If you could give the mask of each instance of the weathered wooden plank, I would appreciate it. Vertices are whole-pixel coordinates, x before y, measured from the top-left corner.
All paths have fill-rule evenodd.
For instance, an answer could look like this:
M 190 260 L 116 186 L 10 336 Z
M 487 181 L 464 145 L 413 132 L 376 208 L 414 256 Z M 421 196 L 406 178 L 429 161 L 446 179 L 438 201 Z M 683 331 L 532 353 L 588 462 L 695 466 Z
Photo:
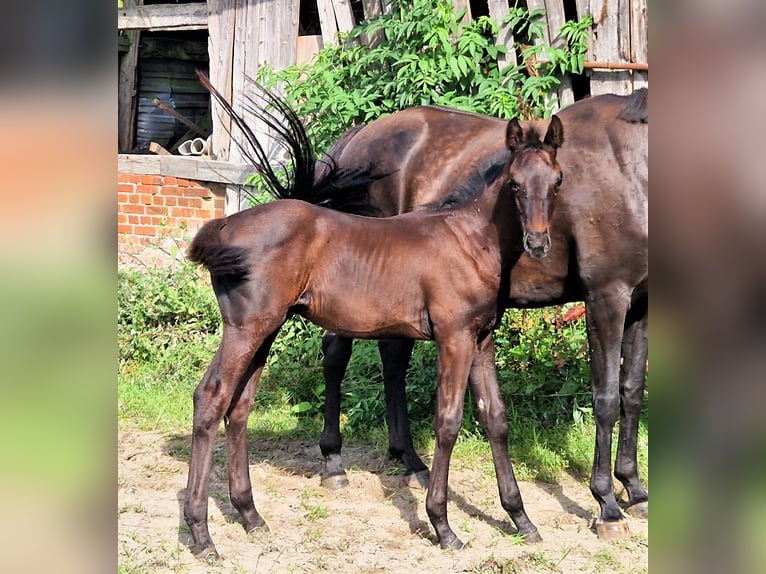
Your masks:
M 547 10 L 545 0 L 527 0 L 527 6 L 530 12 L 537 10 Z M 535 40 L 537 45 L 550 45 L 551 34 L 547 25 L 542 27 L 543 38 Z M 559 101 L 559 94 L 557 90 L 556 92 L 551 94 L 550 101 L 553 105 L 554 110 L 555 110 L 561 107 Z M 540 59 L 550 60 L 550 56 L 546 50 L 543 50 L 538 58 Z
M 353 11 L 350 0 L 333 0 L 333 5 L 339 32 L 349 32 L 355 25 Z
M 593 44 L 589 60 L 611 62 L 628 62 L 630 57 L 629 47 L 630 21 L 630 9 L 629 0 L 590 0 L 590 10 L 594 23 L 592 32 Z M 607 93 L 626 94 L 632 92 L 630 72 L 624 71 L 602 71 L 594 70 L 590 77 L 590 90 L 592 95 Z
M 497 37 L 498 43 L 504 45 L 507 51 L 504 57 L 499 58 L 499 64 L 501 68 L 510 65 L 517 65 L 517 59 L 515 49 L 515 42 L 512 30 L 509 25 L 503 25 L 503 20 L 509 11 L 508 0 L 488 0 L 488 8 L 490 17 L 496 21 L 500 26 L 500 30 Z
M 143 6 L 127 6 L 123 8 L 118 8 L 118 29 L 145 30 L 153 31 L 160 30 L 193 30 L 204 29 L 208 27 L 208 5 L 204 2 L 184 4 L 162 4 Z
M 322 33 L 323 42 L 325 46 L 336 43 L 336 39 L 338 30 L 333 3 L 332 0 L 317 0 L 318 15 L 320 20 L 320 25 Z
M 631 0 L 631 15 L 630 28 L 631 44 L 630 55 L 632 62 L 641 63 L 648 63 L 648 11 L 647 0 Z M 633 90 L 648 86 L 648 72 L 635 72 L 631 75 L 633 80 L 632 85 Z
M 313 35 L 311 36 L 298 36 L 296 43 L 296 63 L 299 64 L 309 62 L 311 61 L 315 54 L 321 50 L 323 46 L 322 35 Z
M 384 8 L 380 0 L 362 0 L 364 19 L 368 21 L 384 13 Z M 370 47 L 374 47 L 380 44 L 385 38 L 385 33 L 383 30 L 379 30 L 371 36 L 364 35 L 362 38 L 362 42 Z M 386 14 L 390 9 L 390 3 L 386 5 Z
M 118 154 L 118 172 L 128 174 L 150 174 L 167 175 L 200 181 L 224 183 L 235 185 L 242 185 L 253 171 L 250 166 L 192 156 Z
M 545 3 L 550 46 L 561 49 L 566 48 L 566 42 L 560 33 L 562 27 L 566 21 L 563 3 L 563 0 L 545 0 Z M 560 83 L 557 89 L 559 107 L 564 107 L 574 102 L 574 96 L 571 79 L 568 75 L 560 77 Z
M 135 137 L 135 119 L 137 99 L 136 97 L 137 67 L 140 37 L 140 30 L 132 30 L 124 32 L 131 41 L 127 51 L 119 59 L 118 84 L 118 150 L 123 151 L 128 151 L 132 148 Z M 142 4 L 143 0 L 125 0 L 125 5 L 132 8 L 137 4 Z
M 466 9 L 466 13 L 460 21 L 463 24 L 467 24 L 471 22 L 472 18 L 470 0 L 453 0 L 453 6 L 456 13 L 461 9 L 464 8 Z
M 209 64 L 209 76 L 212 84 L 230 101 L 232 93 L 232 73 L 234 54 L 234 21 L 236 13 L 236 0 L 208 0 L 208 9 L 209 37 L 208 42 Z M 216 102 L 211 100 L 211 113 L 213 121 L 213 155 L 222 160 L 229 159 L 230 138 L 229 134 L 231 123 L 228 115 L 224 114 Z

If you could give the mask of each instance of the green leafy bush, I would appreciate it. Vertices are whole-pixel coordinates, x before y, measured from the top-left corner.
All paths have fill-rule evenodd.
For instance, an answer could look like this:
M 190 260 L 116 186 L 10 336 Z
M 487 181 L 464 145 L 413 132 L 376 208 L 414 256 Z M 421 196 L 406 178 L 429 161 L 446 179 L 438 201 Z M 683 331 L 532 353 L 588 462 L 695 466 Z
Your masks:
M 514 32 L 521 58 L 517 65 L 501 65 L 507 47 L 496 43 L 499 24 L 485 15 L 465 24 L 460 22 L 466 9 L 455 12 L 451 3 L 440 0 L 394 0 L 391 11 L 361 24 L 340 38 L 340 43 L 324 47 L 311 62 L 276 71 L 266 66 L 261 69 L 259 79 L 267 87 L 282 86 L 288 99 L 309 128 L 309 133 L 317 149 L 326 149 L 350 126 L 371 121 L 383 115 L 416 105 L 443 105 L 505 118 L 531 118 L 549 116 L 552 106 L 549 96 L 564 72 L 581 72 L 590 20 L 568 23 L 561 29 L 567 47 L 555 49 L 537 44 L 543 38 L 544 12 L 513 7 L 506 18 Z M 551 59 L 550 65 L 532 66 L 544 48 Z M 367 45 L 359 40 L 373 37 L 380 41 Z

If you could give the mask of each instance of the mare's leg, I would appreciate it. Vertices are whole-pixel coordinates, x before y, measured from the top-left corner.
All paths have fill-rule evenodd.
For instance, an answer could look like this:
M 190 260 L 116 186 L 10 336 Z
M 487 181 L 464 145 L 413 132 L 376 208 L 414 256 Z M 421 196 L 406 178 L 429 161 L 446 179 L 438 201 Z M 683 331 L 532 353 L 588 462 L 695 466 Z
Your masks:
M 611 473 L 611 456 L 612 434 L 619 411 L 620 359 L 623 333 L 628 303 L 624 288 L 620 285 L 589 294 L 586 303 L 586 323 L 590 350 L 592 399 L 594 416 L 596 424 L 596 438 L 590 488 L 600 507 L 600 515 L 596 522 L 596 530 L 599 538 L 606 539 L 626 537 L 629 533 L 627 523 L 616 500 Z
M 349 484 L 341 457 L 342 437 L 340 431 L 340 417 L 341 385 L 349 361 L 351 356 L 353 339 L 343 337 L 327 331 L 323 337 L 322 344 L 324 356 L 323 366 L 325 385 L 324 427 L 320 439 L 320 449 L 325 460 L 325 469 L 321 478 L 321 485 L 330 489 L 342 488 Z
M 208 528 L 208 485 L 214 442 L 220 422 L 234 401 L 235 394 L 242 393 L 250 378 L 249 370 L 253 357 L 264 339 L 251 328 L 240 329 L 225 324 L 221 343 L 212 363 L 198 385 L 193 396 L 194 410 L 191 455 L 184 510 L 184 515 L 193 539 L 192 553 L 213 557 L 217 556 Z
M 508 429 L 506 409 L 499 390 L 492 337 L 488 336 L 479 346 L 470 371 L 469 379 L 479 414 L 480 421 L 488 436 L 492 452 L 501 503 L 518 529 L 518 533 L 524 536 L 525 542 L 538 542 L 542 540 L 536 528 L 526 514 L 518 485 L 516 481 L 508 450 Z
M 253 402 L 258 382 L 267 358 L 269 350 L 276 335 L 275 331 L 261 346 L 257 352 L 248 370 L 248 380 L 239 396 L 235 396 L 224 418 L 226 427 L 227 449 L 227 463 L 229 479 L 229 488 L 230 498 L 233 505 L 241 515 L 246 532 L 250 532 L 259 527 L 264 526 L 265 522 L 256 509 L 254 503 L 250 478 L 247 445 L 247 422 Z
M 621 403 L 621 414 L 619 430 L 619 439 L 615 465 L 615 475 L 623 484 L 628 495 L 627 511 L 634 516 L 644 518 L 648 517 L 648 494 L 638 478 L 637 448 L 639 420 L 643 403 L 646 372 L 646 362 L 648 351 L 648 312 L 646 298 L 633 306 L 628 313 L 628 323 L 623 338 L 622 354 L 623 358 L 620 387 Z
M 382 362 L 386 407 L 386 419 L 389 436 L 389 454 L 403 463 L 406 470 L 406 475 L 411 476 L 413 485 L 427 486 L 429 478 L 428 468 L 423 462 L 414 449 L 407 406 L 406 391 L 406 374 L 415 341 L 407 339 L 400 340 L 380 340 L 378 344 Z
M 450 527 L 447 518 L 447 502 L 449 465 L 452 451 L 462 423 L 463 407 L 469 369 L 475 352 L 475 342 L 470 335 L 454 336 L 449 340 L 437 341 L 438 358 L 437 363 L 437 375 L 438 379 L 436 405 L 435 428 L 436 442 L 426 502 L 426 510 L 442 548 L 460 549 L 464 546 Z

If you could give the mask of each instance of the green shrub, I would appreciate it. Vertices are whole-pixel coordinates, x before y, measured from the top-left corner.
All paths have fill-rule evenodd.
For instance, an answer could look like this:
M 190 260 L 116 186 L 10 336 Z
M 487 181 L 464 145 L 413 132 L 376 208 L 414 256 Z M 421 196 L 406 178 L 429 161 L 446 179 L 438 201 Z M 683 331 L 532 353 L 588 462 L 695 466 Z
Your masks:
M 361 24 L 345 35 L 340 35 L 341 43 L 324 47 L 312 61 L 275 71 L 267 66 L 260 69 L 259 80 L 267 87 L 281 86 L 291 104 L 306 124 L 316 149 L 325 150 L 349 127 L 371 121 L 383 115 L 416 105 L 443 105 L 505 118 L 517 117 L 525 119 L 548 116 L 552 110 L 550 95 L 564 72 L 582 72 L 590 18 L 566 23 L 561 31 L 566 43 L 565 49 L 535 44 L 543 38 L 544 11 L 513 7 L 505 20 L 513 29 L 521 59 L 517 65 L 502 66 L 498 63 L 506 52 L 505 46 L 497 44 L 498 23 L 484 15 L 466 24 L 459 23 L 466 9 L 455 12 L 451 3 L 440 0 L 398 0 L 391 3 L 391 11 Z M 360 37 L 382 36 L 382 41 L 371 46 L 360 42 Z M 540 57 L 543 49 L 551 64 L 532 66 L 532 60 Z

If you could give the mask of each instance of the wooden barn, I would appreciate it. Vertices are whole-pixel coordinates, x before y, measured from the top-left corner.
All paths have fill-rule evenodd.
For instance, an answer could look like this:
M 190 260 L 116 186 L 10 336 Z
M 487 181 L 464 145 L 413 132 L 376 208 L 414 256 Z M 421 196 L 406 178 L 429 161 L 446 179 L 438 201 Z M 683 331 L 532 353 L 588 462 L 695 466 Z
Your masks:
M 241 106 L 246 78 L 254 78 L 265 61 L 278 69 L 309 60 L 326 44 L 337 41 L 336 35 L 387 9 L 388 0 L 210 0 L 204 1 L 122 0 L 118 9 L 119 47 L 118 235 L 121 257 L 139 257 L 146 263 L 159 251 L 144 249 L 150 245 L 178 245 L 180 235 L 193 233 L 206 219 L 239 210 L 242 206 L 239 188 L 249 174 L 229 140 L 227 128 L 210 109 L 210 97 L 198 82 L 194 71 L 201 68 L 236 107 Z M 518 4 L 547 10 L 547 42 L 560 42 L 558 31 L 566 20 L 578 20 L 588 13 L 594 21 L 584 74 L 575 78 L 563 78 L 556 97 L 561 106 L 581 97 L 605 92 L 628 93 L 648 83 L 647 0 L 527 0 Z M 515 0 L 453 0 L 454 7 L 466 7 L 465 20 L 487 14 L 500 23 Z M 509 30 L 502 30 L 498 40 L 510 48 L 508 58 L 514 58 L 514 40 Z M 195 155 L 196 144 L 203 155 Z

